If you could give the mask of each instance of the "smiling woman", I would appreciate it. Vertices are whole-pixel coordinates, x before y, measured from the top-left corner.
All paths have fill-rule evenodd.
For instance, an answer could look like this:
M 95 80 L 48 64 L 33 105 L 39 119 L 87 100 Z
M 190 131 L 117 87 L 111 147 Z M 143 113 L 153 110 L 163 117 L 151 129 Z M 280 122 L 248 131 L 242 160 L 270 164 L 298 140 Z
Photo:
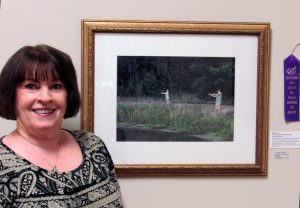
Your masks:
M 92 133 L 79 131 L 70 131 L 61 129 L 62 120 L 76 115 L 80 107 L 80 98 L 75 70 L 71 58 L 62 51 L 46 45 L 26 46 L 17 51 L 7 62 L 0 75 L 0 116 L 7 119 L 16 120 L 16 130 L 0 139 L 0 204 L 4 207 L 34 206 L 41 207 L 122 207 L 120 189 L 116 177 L 113 161 L 105 145 L 101 139 Z

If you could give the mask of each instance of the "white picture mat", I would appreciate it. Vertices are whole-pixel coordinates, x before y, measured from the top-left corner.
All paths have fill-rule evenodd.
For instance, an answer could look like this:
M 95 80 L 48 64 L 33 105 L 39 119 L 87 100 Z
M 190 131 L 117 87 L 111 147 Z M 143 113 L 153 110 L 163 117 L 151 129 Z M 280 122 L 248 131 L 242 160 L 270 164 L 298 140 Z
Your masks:
M 94 98 L 94 132 L 103 139 L 109 150 L 113 158 L 115 164 L 240 164 L 255 164 L 256 128 L 256 106 L 258 41 L 258 37 L 254 35 L 221 35 L 189 34 L 146 34 L 124 33 L 95 33 L 95 72 L 94 89 L 95 93 Z M 116 135 L 117 75 L 117 56 L 166 56 L 199 57 L 235 57 L 235 89 L 234 112 L 234 142 L 116 142 Z

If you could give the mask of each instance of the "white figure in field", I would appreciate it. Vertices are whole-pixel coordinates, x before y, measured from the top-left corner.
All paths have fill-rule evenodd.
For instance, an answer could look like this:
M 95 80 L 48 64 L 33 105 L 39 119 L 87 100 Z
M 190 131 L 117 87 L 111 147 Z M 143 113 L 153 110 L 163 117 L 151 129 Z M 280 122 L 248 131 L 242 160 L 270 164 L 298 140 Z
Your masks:
M 170 97 L 168 89 L 164 92 L 162 90 L 161 93 L 162 94 L 166 95 L 165 96 L 165 98 L 166 104 L 170 104 Z
M 222 94 L 220 90 L 219 90 L 215 93 L 210 93 L 207 95 L 214 97 L 215 99 L 215 110 L 217 113 L 221 112 L 221 106 Z

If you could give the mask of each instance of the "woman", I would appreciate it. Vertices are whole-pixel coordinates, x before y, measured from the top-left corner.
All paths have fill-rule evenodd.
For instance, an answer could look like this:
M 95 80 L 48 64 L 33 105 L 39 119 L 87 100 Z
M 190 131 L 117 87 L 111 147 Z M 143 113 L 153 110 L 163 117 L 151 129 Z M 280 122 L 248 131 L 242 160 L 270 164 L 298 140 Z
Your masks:
M 215 98 L 215 109 L 216 113 L 220 113 L 221 111 L 221 106 L 222 94 L 220 90 L 217 90 L 217 93 L 211 93 L 207 95 L 211 96 Z
M 70 58 L 67 54 L 47 45 L 39 45 L 34 47 L 28 46 L 21 48 L 7 62 L 0 74 L 0 116 L 7 119 L 16 120 L 16 130 L 1 138 L 0 143 L 0 207 L 118 207 L 122 207 L 120 192 L 112 160 L 102 140 L 91 133 L 79 131 L 69 131 L 61 129 L 62 119 L 74 116 L 78 113 L 80 106 L 80 100 L 75 69 Z
M 166 104 L 170 104 L 170 97 L 168 89 L 164 92 L 160 91 L 162 92 L 160 93 L 165 95 L 165 98 Z

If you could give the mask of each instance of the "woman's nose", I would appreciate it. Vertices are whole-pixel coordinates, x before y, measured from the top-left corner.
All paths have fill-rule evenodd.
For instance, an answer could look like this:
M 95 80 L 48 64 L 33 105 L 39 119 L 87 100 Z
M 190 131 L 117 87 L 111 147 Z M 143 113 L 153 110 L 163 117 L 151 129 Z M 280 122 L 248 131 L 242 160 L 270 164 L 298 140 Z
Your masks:
M 51 91 L 48 87 L 44 87 L 44 86 L 40 88 L 40 91 L 38 99 L 43 102 L 50 102 L 52 100 L 52 96 Z

